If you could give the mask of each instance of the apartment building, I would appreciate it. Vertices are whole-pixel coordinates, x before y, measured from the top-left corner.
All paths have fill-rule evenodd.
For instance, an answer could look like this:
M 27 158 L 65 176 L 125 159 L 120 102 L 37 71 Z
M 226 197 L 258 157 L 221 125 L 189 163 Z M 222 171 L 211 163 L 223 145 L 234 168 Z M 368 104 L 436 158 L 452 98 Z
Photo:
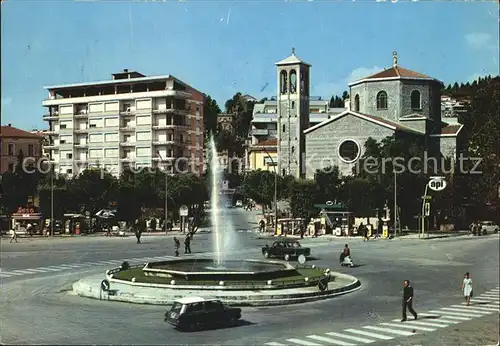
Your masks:
M 30 161 L 26 161 L 26 165 L 36 167 L 38 161 L 42 156 L 42 145 L 43 137 L 11 126 L 11 123 L 6 126 L 0 126 L 0 174 L 1 174 L 7 171 L 13 171 L 17 163 L 19 153 L 22 151 L 24 158 L 30 158 Z
M 255 104 L 254 108 L 247 154 L 247 166 L 249 170 L 253 170 L 260 169 L 273 171 L 277 156 L 277 124 L 278 120 L 277 116 L 277 102 L 276 97 L 271 97 L 270 99 L 260 103 Z M 343 112 L 347 108 L 329 108 L 329 99 L 324 99 L 320 97 L 310 97 L 309 104 L 309 116 L 310 126 L 313 126 Z
M 448 119 L 445 120 L 448 122 L 449 118 L 458 118 L 459 115 L 467 112 L 467 108 L 469 101 L 466 99 L 460 101 L 451 97 L 446 95 L 441 95 L 441 116 Z
M 59 172 L 72 176 L 87 168 L 102 167 L 117 177 L 126 169 L 138 169 L 146 167 L 156 167 L 165 168 L 172 174 L 187 172 L 201 174 L 203 167 L 203 104 L 204 94 L 171 75 L 155 76 L 146 76 L 138 72 L 126 70 L 112 75 L 112 79 L 106 81 L 50 86 L 46 87 L 50 96 L 41 103 L 48 109 L 43 119 L 48 121 L 50 140 L 45 149 L 49 150 L 51 161 Z

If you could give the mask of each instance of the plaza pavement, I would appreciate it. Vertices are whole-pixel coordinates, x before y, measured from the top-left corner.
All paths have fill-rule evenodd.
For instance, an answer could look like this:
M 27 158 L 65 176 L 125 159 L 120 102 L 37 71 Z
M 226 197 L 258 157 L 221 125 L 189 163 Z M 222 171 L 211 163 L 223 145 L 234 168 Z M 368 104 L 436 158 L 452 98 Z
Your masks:
M 383 323 L 400 323 L 392 320 L 400 319 L 402 280 L 410 279 L 415 290 L 415 308 L 418 312 L 447 311 L 450 316 L 454 305 L 462 305 L 463 298 L 459 288 L 465 271 L 471 271 L 476 297 L 499 288 L 499 254 L 498 235 L 483 237 L 456 237 L 447 239 L 363 242 L 358 239 L 349 239 L 354 261 L 361 266 L 357 268 L 342 268 L 338 266 L 338 256 L 345 241 L 324 238 L 304 239 L 301 243 L 312 247 L 314 259 L 311 263 L 356 276 L 363 284 L 362 289 L 346 296 L 313 303 L 269 308 L 243 308 L 243 323 L 237 327 L 184 333 L 173 330 L 163 322 L 164 307 L 108 302 L 81 298 L 70 294 L 72 283 L 84 276 L 99 274 L 127 259 L 172 255 L 172 239 L 167 237 L 144 238 L 144 244 L 136 244 L 133 238 L 116 238 L 82 241 L 33 242 L 24 244 L 1 244 L 1 273 L 66 265 L 65 269 L 1 277 L 0 318 L 2 344 L 197 344 L 260 345 L 273 342 L 294 345 L 286 340 L 294 339 L 317 344 L 336 344 L 329 341 L 311 340 L 310 335 L 323 336 L 327 333 L 343 334 L 348 329 L 363 329 Z M 472 311 L 474 318 L 444 327 L 420 326 L 434 331 L 420 330 L 410 337 L 388 334 L 396 337 L 389 340 L 379 340 L 380 345 L 412 344 L 434 345 L 437 339 L 444 345 L 457 345 L 456 340 L 466 340 L 460 345 L 477 345 L 474 340 L 486 340 L 483 328 L 473 328 L 483 321 L 490 326 L 498 328 L 498 313 L 492 313 L 482 317 Z M 250 232 L 233 232 L 228 248 L 247 258 L 262 258 L 259 247 L 270 241 Z M 196 235 L 192 250 L 199 253 L 212 251 L 211 234 Z M 230 214 L 237 229 L 250 228 L 244 211 L 235 210 Z M 356 343 L 337 336 L 336 342 Z M 462 335 L 460 330 L 468 331 Z

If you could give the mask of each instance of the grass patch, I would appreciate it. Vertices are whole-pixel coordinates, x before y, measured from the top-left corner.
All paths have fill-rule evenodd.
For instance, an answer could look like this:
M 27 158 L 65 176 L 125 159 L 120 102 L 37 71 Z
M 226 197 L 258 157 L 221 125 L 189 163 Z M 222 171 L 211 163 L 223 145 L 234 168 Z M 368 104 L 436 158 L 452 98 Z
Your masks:
M 298 275 L 288 276 L 284 276 L 281 278 L 273 279 L 273 283 L 278 286 L 281 285 L 293 285 L 294 283 L 299 284 L 304 281 L 304 277 L 308 277 L 311 283 L 317 282 L 320 278 L 324 277 L 324 269 L 312 268 L 297 268 Z M 162 284 L 170 284 L 172 278 L 168 278 L 151 276 L 145 276 L 141 268 L 131 268 L 133 269 L 124 270 L 114 274 L 113 278 L 127 281 L 131 281 L 134 277 L 136 282 Z M 207 286 L 212 285 L 217 286 L 219 281 L 215 280 L 211 281 L 207 280 L 187 280 L 182 277 L 176 277 L 175 280 L 177 285 L 202 285 Z M 223 280 L 229 285 L 236 286 L 267 285 L 267 279 L 261 279 L 259 280 Z

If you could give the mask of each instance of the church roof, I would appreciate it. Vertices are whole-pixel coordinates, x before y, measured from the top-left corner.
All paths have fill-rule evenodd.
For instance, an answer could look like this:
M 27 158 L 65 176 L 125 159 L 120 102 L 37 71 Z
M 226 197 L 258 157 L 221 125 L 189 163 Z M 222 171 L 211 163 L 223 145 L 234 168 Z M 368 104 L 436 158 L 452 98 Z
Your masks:
M 292 48 L 292 55 L 291 55 L 285 59 L 275 63 L 277 66 L 293 64 L 301 64 L 309 66 L 311 66 L 311 65 L 301 60 L 295 53 L 295 48 Z
M 456 137 L 462 129 L 465 126 L 461 124 L 456 125 L 456 124 L 452 125 L 448 125 L 442 128 L 441 129 L 441 133 L 436 135 L 432 135 L 430 136 L 437 137 Z
M 352 82 L 347 85 L 352 86 L 363 82 L 381 80 L 411 79 L 416 80 L 424 80 L 440 82 L 440 81 L 434 78 L 418 72 L 407 69 L 398 65 L 398 59 L 397 52 L 393 52 L 393 66 L 385 69 L 376 73 L 371 75 Z
M 394 131 L 402 131 L 409 132 L 422 135 L 423 133 L 420 132 L 400 124 L 380 117 L 347 110 L 339 115 L 326 120 L 320 123 L 305 130 L 304 133 L 309 133 L 319 128 L 335 121 L 349 114 L 359 118 L 379 125 L 390 129 Z

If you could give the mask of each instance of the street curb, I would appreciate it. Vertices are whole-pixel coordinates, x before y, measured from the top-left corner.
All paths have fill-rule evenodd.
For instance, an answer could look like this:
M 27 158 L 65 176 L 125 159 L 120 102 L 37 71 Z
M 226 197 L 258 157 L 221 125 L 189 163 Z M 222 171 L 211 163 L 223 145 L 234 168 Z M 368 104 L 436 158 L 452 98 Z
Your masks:
M 270 290 L 269 295 L 260 290 L 256 291 L 249 291 L 253 294 L 237 296 L 224 294 L 226 292 L 217 291 L 207 292 L 201 296 L 213 299 L 217 299 L 234 306 L 267 306 L 288 305 L 316 301 L 335 297 L 354 292 L 362 288 L 362 284 L 358 279 L 350 275 L 334 272 L 330 273 L 337 278 L 349 279 L 352 282 L 344 286 L 324 291 L 290 293 L 286 294 L 277 294 L 277 290 Z M 186 294 L 181 294 L 182 290 L 172 290 L 172 296 L 159 298 L 154 296 L 139 295 L 131 293 L 115 290 L 112 295 L 101 291 L 99 287 L 93 287 L 81 279 L 73 284 L 73 292 L 79 296 L 89 298 L 103 300 L 124 302 L 137 304 L 160 305 L 170 305 L 176 300 L 196 293 L 191 290 L 185 290 Z M 155 288 L 163 291 L 168 291 L 169 289 Z M 143 287 L 154 288 L 149 284 Z M 121 281 L 120 284 L 125 285 Z

